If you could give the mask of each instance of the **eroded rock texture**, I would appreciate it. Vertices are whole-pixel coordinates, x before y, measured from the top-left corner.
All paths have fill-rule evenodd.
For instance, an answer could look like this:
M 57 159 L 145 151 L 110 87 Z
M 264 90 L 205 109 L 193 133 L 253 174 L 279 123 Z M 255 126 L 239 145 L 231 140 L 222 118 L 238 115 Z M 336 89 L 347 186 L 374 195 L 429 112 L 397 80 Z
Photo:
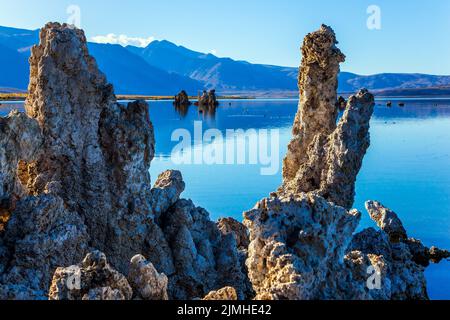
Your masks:
M 167 291 L 168 285 L 168 280 L 167 276 L 163 274 L 159 274 L 152 264 L 153 263 L 147 261 L 142 255 L 134 256 L 131 261 L 130 270 L 128 275 L 128 279 L 134 291 L 135 298 L 142 300 L 168 300 L 168 295 Z
M 294 137 L 288 148 L 288 153 L 284 161 L 283 174 L 283 185 L 279 192 L 286 194 L 295 194 L 316 191 L 329 201 L 349 209 L 353 206 L 356 176 L 361 168 L 363 158 L 370 144 L 369 124 L 374 108 L 374 97 L 366 90 L 361 90 L 357 95 L 350 97 L 345 113 L 337 125 L 338 111 L 336 104 L 339 67 L 339 63 L 344 61 L 345 57 L 336 46 L 337 42 L 333 29 L 323 25 L 319 31 L 309 34 L 305 39 L 302 49 L 303 58 L 299 77 L 300 103 L 293 130 Z
M 32 48 L 29 93 L 25 106 L 27 115 L 15 112 L 0 120 L 0 212 L 1 217 L 0 242 L 0 299 L 47 299 L 52 275 L 57 268 L 61 267 L 55 277 L 65 277 L 67 267 L 77 264 L 89 251 L 98 250 L 105 256 L 94 255 L 102 266 L 100 270 L 116 270 L 122 274 L 131 274 L 136 297 L 144 299 L 167 298 L 161 288 L 166 285 L 162 272 L 168 277 L 168 297 L 190 299 L 204 296 L 210 292 L 228 286 L 234 286 L 242 297 L 239 283 L 246 277 L 242 272 L 235 237 L 221 234 L 207 212 L 180 198 L 185 186 L 180 172 L 170 171 L 162 174 L 151 190 L 149 167 L 154 155 L 154 135 L 147 104 L 142 101 L 131 102 L 126 106 L 117 103 L 113 88 L 99 70 L 95 61 L 89 54 L 84 33 L 80 30 L 56 23 L 49 23 L 40 32 L 40 44 Z M 90 299 L 116 299 L 129 298 L 129 293 L 110 285 L 94 287 L 88 284 L 89 290 L 76 297 Z M 148 263 L 137 259 L 130 267 L 129 260 L 139 253 L 148 258 Z M 98 275 L 98 270 L 83 261 L 80 268 Z M 66 299 L 70 292 L 58 296 Z
M 192 104 L 189 100 L 189 97 L 185 90 L 182 90 L 181 92 L 174 97 L 174 104 L 176 107 L 187 106 L 188 106 Z
M 374 96 L 364 89 L 349 98 L 345 112 L 339 122 L 336 101 L 337 78 L 339 70 L 339 63 L 344 61 L 344 56 L 336 47 L 337 42 L 333 29 L 323 25 L 319 31 L 309 34 L 304 41 L 302 51 L 303 57 L 299 80 L 301 98 L 293 132 L 294 136 L 284 162 L 283 183 L 278 192 L 259 202 L 254 209 L 246 213 L 244 223 L 250 231 L 250 243 L 247 262 L 248 274 L 259 299 L 365 299 L 427 299 L 424 269 L 418 261 L 423 260 L 430 261 L 432 251 L 439 256 L 445 256 L 445 250 L 423 248 L 421 243 L 411 239 L 407 240 L 406 232 L 396 214 L 375 202 L 368 202 L 368 210 L 382 230 L 367 229 L 353 237 L 362 214 L 350 209 L 353 205 L 355 194 L 355 182 L 370 142 L 369 125 L 374 109 Z
M 209 91 L 203 91 L 203 92 L 202 96 L 199 96 L 198 100 L 197 105 L 201 106 L 212 107 L 217 107 L 219 104 L 218 100 L 217 102 L 216 92 L 215 90 L 211 90 Z
M 336 299 L 350 297 L 352 292 L 340 292 L 331 288 L 343 268 L 343 257 L 353 234 L 360 220 L 361 214 L 356 211 L 349 212 L 343 208 L 332 205 L 321 197 L 311 194 L 302 194 L 296 197 L 282 198 L 275 197 L 263 200 L 252 210 L 245 214 L 245 222 L 251 233 L 251 241 L 247 263 L 250 278 L 257 293 L 257 299 L 287 299 L 291 300 L 318 299 Z
M 121 274 L 110 266 L 104 254 L 98 251 L 94 251 L 86 256 L 81 264 L 64 268 L 58 268 L 54 275 L 50 289 L 49 296 L 49 300 L 131 300 L 133 292 L 126 278 Z
M 237 294 L 235 289 L 231 287 L 226 287 L 217 291 L 214 291 L 208 294 L 203 300 L 208 301 L 233 301 L 238 300 L 237 298 Z

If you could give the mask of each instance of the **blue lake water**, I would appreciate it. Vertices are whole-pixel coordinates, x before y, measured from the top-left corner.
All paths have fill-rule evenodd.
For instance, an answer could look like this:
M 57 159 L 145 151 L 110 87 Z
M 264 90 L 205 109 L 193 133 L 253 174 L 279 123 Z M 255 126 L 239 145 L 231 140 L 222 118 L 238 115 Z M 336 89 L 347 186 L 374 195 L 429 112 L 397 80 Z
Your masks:
M 155 128 L 156 144 L 156 156 L 150 170 L 154 182 L 160 173 L 168 169 L 176 169 L 182 171 L 186 184 L 186 190 L 183 196 L 192 199 L 196 205 L 206 208 L 211 214 L 212 220 L 229 215 L 242 221 L 242 213 L 252 208 L 258 201 L 277 189 L 281 182 L 281 162 L 285 154 L 298 104 L 297 100 L 227 100 L 213 113 L 202 111 L 194 106 L 181 110 L 176 110 L 169 101 L 149 102 L 151 118 Z M 393 108 L 386 108 L 386 101 L 378 100 L 371 126 L 371 145 L 357 181 L 357 195 L 354 206 L 363 212 L 364 217 L 360 228 L 374 226 L 363 206 L 366 200 L 378 200 L 398 213 L 411 237 L 420 239 L 428 246 L 435 246 L 450 249 L 450 99 L 402 99 L 407 105 L 401 109 L 395 99 Z M 171 154 L 178 141 L 170 141 L 174 130 L 184 129 L 194 137 L 194 123 L 201 123 L 203 133 L 208 129 L 217 129 L 225 135 L 228 129 L 275 129 L 279 131 L 279 149 L 276 149 L 279 169 L 275 175 L 261 176 L 261 165 L 251 164 L 176 164 L 171 159 Z M 450 299 L 450 262 L 446 261 L 429 267 L 426 272 L 431 299 Z M 12 109 L 22 107 L 17 104 L 4 103 L 0 110 L 0 115 L 5 115 Z M 192 142 L 193 150 L 202 146 L 202 141 L 198 140 Z M 215 140 L 216 145 L 223 142 Z

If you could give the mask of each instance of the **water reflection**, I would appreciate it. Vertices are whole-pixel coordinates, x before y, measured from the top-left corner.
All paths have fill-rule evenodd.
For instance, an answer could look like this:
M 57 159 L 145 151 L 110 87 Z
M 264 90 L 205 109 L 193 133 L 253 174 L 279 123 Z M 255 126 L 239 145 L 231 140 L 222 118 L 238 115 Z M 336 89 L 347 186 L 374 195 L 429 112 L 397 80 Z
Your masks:
M 218 106 L 203 105 L 199 105 L 198 108 L 198 113 L 203 120 L 210 119 L 215 119 Z
M 189 112 L 190 105 L 186 104 L 181 104 L 183 105 L 178 104 L 174 104 L 174 107 L 176 111 L 181 117 L 182 118 L 186 118 Z

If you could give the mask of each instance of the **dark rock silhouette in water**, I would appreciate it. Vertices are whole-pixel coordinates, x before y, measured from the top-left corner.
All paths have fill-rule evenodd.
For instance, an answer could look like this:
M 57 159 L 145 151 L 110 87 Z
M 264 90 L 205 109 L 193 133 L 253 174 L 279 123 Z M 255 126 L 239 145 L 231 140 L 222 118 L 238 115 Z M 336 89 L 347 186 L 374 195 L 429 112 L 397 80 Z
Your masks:
M 372 202 L 367 203 L 371 217 L 378 221 L 382 230 L 367 229 L 353 237 L 362 215 L 356 210 L 350 210 L 355 197 L 355 181 L 370 142 L 369 125 L 374 108 L 374 96 L 364 89 L 349 99 L 345 113 L 337 125 L 336 93 L 339 64 L 344 61 L 344 56 L 336 46 L 337 42 L 333 29 L 323 25 L 319 31 L 307 35 L 302 47 L 303 57 L 299 79 L 300 103 L 294 126 L 294 136 L 284 163 L 283 184 L 277 192 L 259 202 L 254 209 L 246 213 L 244 223 L 250 230 L 250 242 L 247 262 L 248 274 L 259 299 L 345 299 L 383 300 L 390 299 L 428 299 L 423 266 L 417 264 L 406 239 L 406 233 L 398 217 Z M 375 274 L 378 281 L 369 278 L 370 274 Z M 428 252 L 439 252 L 435 249 Z
M 210 108 L 217 107 L 219 104 L 216 97 L 215 90 L 210 90 L 209 92 L 205 91 L 202 92 L 204 93 L 200 96 L 199 94 L 198 101 L 196 104 L 198 106 L 208 107 Z

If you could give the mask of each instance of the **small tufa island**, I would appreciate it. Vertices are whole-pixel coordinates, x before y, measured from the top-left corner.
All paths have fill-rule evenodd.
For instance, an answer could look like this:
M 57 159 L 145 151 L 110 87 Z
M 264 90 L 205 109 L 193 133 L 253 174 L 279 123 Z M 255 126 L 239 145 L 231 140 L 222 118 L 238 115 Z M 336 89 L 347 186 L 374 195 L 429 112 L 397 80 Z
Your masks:
M 363 213 L 351 209 L 355 195 L 355 181 L 370 143 L 369 124 L 374 108 L 374 96 L 364 89 L 348 99 L 344 114 L 338 123 L 337 74 L 345 57 L 336 46 L 337 42 L 333 30 L 326 26 L 306 37 L 302 47 L 303 58 L 299 76 L 300 102 L 289 150 L 284 162 L 282 187 L 244 214 L 244 224 L 232 219 L 223 219 L 216 223 L 210 220 L 209 212 L 180 197 L 186 186 L 179 171 L 168 171 L 161 174 L 152 187 L 148 170 L 155 153 L 155 139 L 147 104 L 141 100 L 123 106 L 118 103 L 112 87 L 89 54 L 83 31 L 56 23 L 49 23 L 40 31 L 40 45 L 33 47 L 30 60 L 31 74 L 25 114 L 15 111 L 0 120 L 0 299 L 105 300 L 131 300 L 203 299 L 212 300 L 261 299 L 372 299 L 383 300 L 428 299 L 424 270 L 429 264 L 450 256 L 448 251 L 425 247 L 420 241 L 409 237 L 398 216 L 379 202 L 367 202 L 367 211 L 380 228 L 370 228 L 355 234 Z M 198 103 L 216 107 L 215 92 L 211 91 L 201 96 Z M 375 286 L 369 286 L 367 270 L 373 270 L 379 278 Z M 186 95 L 180 93 L 178 103 L 186 103 Z

